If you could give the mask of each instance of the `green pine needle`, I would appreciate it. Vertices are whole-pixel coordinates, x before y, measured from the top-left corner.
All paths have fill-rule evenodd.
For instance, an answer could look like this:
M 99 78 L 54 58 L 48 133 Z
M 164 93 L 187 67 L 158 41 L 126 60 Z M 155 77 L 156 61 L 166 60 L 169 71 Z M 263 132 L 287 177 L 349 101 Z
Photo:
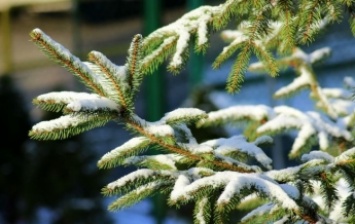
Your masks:
M 150 197 L 162 190 L 162 188 L 165 188 L 169 186 L 169 183 L 165 182 L 166 181 L 156 180 L 158 181 L 151 182 L 145 185 L 143 185 L 135 189 L 119 198 L 115 201 L 109 205 L 108 209 L 111 211 L 119 210 L 123 208 L 128 207 L 139 202 L 140 201 L 148 197 Z
M 99 160 L 97 165 L 101 169 L 110 169 L 123 164 L 126 158 L 140 154 L 146 150 L 147 150 L 148 146 L 151 144 L 149 139 L 144 137 L 135 137 L 137 138 L 132 138 L 131 140 L 120 146 L 107 153 Z
M 55 112 L 59 112 L 63 111 L 63 110 L 67 105 L 68 104 L 62 103 L 58 103 L 54 101 L 50 102 L 48 101 L 44 101 L 37 98 L 33 99 L 32 103 L 42 109 L 46 111 Z
M 242 48 L 242 49 L 237 58 L 229 75 L 227 82 L 227 86 L 226 88 L 229 93 L 235 93 L 240 90 L 241 84 L 243 83 L 244 79 L 244 75 L 247 69 L 251 54 L 250 50 L 251 46 L 247 45 Z
M 98 114 L 88 114 L 84 115 L 80 114 L 75 115 L 66 115 L 54 120 L 46 121 L 41 122 L 36 125 L 30 130 L 29 135 L 32 139 L 41 140 L 54 140 L 65 139 L 77 135 L 94 128 L 103 126 L 111 120 L 115 118 L 114 116 L 110 116 Z
M 53 60 L 57 63 L 65 68 L 70 72 L 75 75 L 89 88 L 98 95 L 103 96 L 108 96 L 94 73 L 78 58 L 71 53 L 68 49 L 53 40 L 39 29 L 35 29 L 29 34 L 33 42 L 47 55 Z

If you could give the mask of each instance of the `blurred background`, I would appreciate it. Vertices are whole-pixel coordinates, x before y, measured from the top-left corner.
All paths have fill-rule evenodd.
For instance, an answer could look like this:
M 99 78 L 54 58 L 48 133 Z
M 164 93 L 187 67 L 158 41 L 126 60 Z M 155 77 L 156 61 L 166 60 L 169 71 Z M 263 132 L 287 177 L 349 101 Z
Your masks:
M 156 28 L 174 21 L 186 12 L 203 4 L 215 5 L 223 2 L 216 0 L 177 0 L 171 1 L 155 0 L 0 0 L 0 181 L 0 224 L 55 223 L 119 223 L 137 224 L 164 223 L 176 224 L 191 223 L 192 208 L 188 206 L 180 210 L 166 209 L 164 196 L 145 201 L 122 211 L 112 213 L 107 211 L 106 206 L 115 198 L 104 198 L 100 192 L 102 187 L 128 172 L 131 168 L 118 168 L 113 170 L 103 171 L 97 169 L 96 162 L 103 154 L 128 140 L 131 135 L 119 125 L 111 122 L 106 126 L 63 141 L 31 141 L 27 135 L 32 125 L 40 121 L 55 118 L 58 114 L 45 113 L 31 105 L 32 99 L 40 94 L 60 90 L 85 91 L 82 85 L 69 73 L 46 57 L 29 39 L 29 32 L 35 28 L 39 28 L 84 60 L 91 50 L 96 50 L 105 54 L 110 60 L 119 65 L 124 64 L 131 39 L 137 33 L 147 35 Z M 241 92 L 235 95 L 229 95 L 224 92 L 225 83 L 232 61 L 228 62 L 218 70 L 212 70 L 210 64 L 224 45 L 217 34 L 212 36 L 211 47 L 204 56 L 192 54 L 186 68 L 177 76 L 170 75 L 164 67 L 155 74 L 146 79 L 137 101 L 137 113 L 149 120 L 156 120 L 164 113 L 181 106 L 195 106 L 208 111 L 237 104 L 264 104 L 272 106 L 280 104 L 285 104 L 305 110 L 314 109 L 306 90 L 296 97 L 277 101 L 272 100 L 272 93 L 281 86 L 290 82 L 295 74 L 291 71 L 283 72 L 277 80 L 263 76 L 248 74 Z M 323 86 L 341 87 L 344 76 L 354 77 L 355 55 L 354 39 L 344 18 L 343 23 L 334 25 L 313 44 L 304 48 L 307 53 L 327 45 L 333 49 L 332 57 L 315 69 Z M 280 136 L 277 146 L 268 152 L 275 162 L 275 167 L 280 168 L 292 163 L 287 160 L 287 150 L 292 140 L 290 136 Z M 213 129 L 203 133 L 200 139 L 231 134 L 220 130 Z

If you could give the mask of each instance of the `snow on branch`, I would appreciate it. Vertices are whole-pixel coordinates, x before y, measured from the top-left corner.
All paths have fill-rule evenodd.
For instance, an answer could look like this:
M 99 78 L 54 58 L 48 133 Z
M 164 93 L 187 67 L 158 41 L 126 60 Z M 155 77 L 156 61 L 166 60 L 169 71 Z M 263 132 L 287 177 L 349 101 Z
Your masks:
M 33 126 L 29 134 L 32 139 L 53 140 L 67 138 L 115 120 L 135 134 L 131 139 L 102 156 L 97 165 L 101 168 L 113 168 L 117 166 L 134 166 L 139 168 L 105 186 L 102 192 L 105 196 L 119 196 L 109 207 L 111 211 L 129 206 L 157 193 L 169 195 L 168 204 L 179 206 L 191 202 L 195 204 L 194 215 L 196 223 L 223 223 L 229 212 L 242 203 L 248 204 L 257 199 L 253 210 L 242 219 L 242 223 L 252 222 L 259 223 L 269 222 L 280 223 L 290 222 L 331 223 L 325 216 L 338 221 L 354 221 L 355 207 L 354 199 L 355 185 L 355 147 L 353 149 L 355 116 L 354 90 L 355 80 L 349 76 L 343 81 L 346 89 L 320 88 L 313 66 L 320 63 L 330 55 L 330 49 L 325 47 L 307 54 L 296 45 L 310 40 L 329 23 L 341 18 L 343 5 L 349 12 L 354 11 L 349 3 L 337 1 L 258 1 L 228 0 L 218 6 L 203 6 L 185 14 L 178 20 L 153 32 L 144 39 L 139 33 L 132 38 L 126 63 L 122 66 L 117 66 L 101 53 L 96 51 L 89 52 L 89 62 L 82 61 L 39 29 L 34 29 L 30 34 L 33 41 L 51 58 L 79 78 L 94 93 L 54 92 L 38 96 L 32 103 L 45 110 L 65 113 L 62 117 L 48 121 L 43 121 Z M 190 52 L 190 46 L 194 44 L 196 53 L 205 53 L 209 45 L 211 33 L 226 26 L 230 21 L 237 25 L 237 29 L 222 32 L 222 36 L 227 43 L 212 65 L 216 68 L 237 53 L 227 81 L 227 91 L 236 92 L 243 81 L 245 71 L 266 72 L 272 76 L 276 75 L 280 69 L 291 68 L 298 74 L 293 81 L 276 92 L 275 97 L 289 96 L 304 88 L 309 88 L 316 105 L 323 113 L 311 111 L 304 112 L 287 106 L 270 107 L 263 105 L 238 105 L 207 113 L 197 108 L 180 108 L 167 113 L 156 121 L 147 121 L 135 113 L 134 101 L 143 80 L 143 75 L 151 73 L 170 57 L 168 69 L 177 74 L 186 63 Z M 266 143 L 273 143 L 272 138 L 264 134 L 282 133 L 296 129 L 296 137 L 289 156 L 299 158 L 299 165 L 278 170 L 272 169 L 272 161 L 261 148 Z M 247 124 L 243 134 L 229 137 L 212 137 L 197 129 L 235 123 Z M 260 62 L 249 65 L 253 54 Z M 147 152 L 153 148 L 158 149 L 154 155 Z M 195 130 L 208 139 L 201 140 Z M 355 19 L 351 24 L 355 31 Z M 339 213 L 347 217 L 341 220 Z
M 312 111 L 304 113 L 296 109 L 285 106 L 279 106 L 274 109 L 277 115 L 276 117 L 268 121 L 257 129 L 258 134 L 263 134 L 279 132 L 285 130 L 298 129 L 299 133 L 295 140 L 290 153 L 290 157 L 295 157 L 299 156 L 303 152 L 309 150 L 314 143 L 312 139 L 317 138 L 319 143 L 320 148 L 323 150 L 328 150 L 330 137 L 335 138 L 342 138 L 348 141 L 352 141 L 353 138 L 350 132 L 337 124 L 326 117 L 316 112 L 312 112 Z
M 128 107 L 129 104 L 128 99 L 130 91 L 129 92 L 130 87 L 128 83 L 128 71 L 127 66 L 118 66 L 111 62 L 106 56 L 99 52 L 95 51 L 91 51 L 89 54 L 89 60 L 92 62 L 84 62 L 89 68 L 101 77 L 102 77 L 105 84 L 106 91 L 108 92 L 110 99 L 111 99 L 125 107 Z
M 184 123 L 186 124 L 200 120 L 208 117 L 206 113 L 203 111 L 196 108 L 179 108 L 175 110 L 165 114 L 165 115 L 161 120 L 165 122 L 166 124 L 175 125 L 180 123 Z
M 108 96 L 101 82 L 101 79 L 84 63 L 80 59 L 73 55 L 70 51 L 60 44 L 53 40 L 40 29 L 36 28 L 30 34 L 32 40 L 35 44 L 39 46 L 39 48 L 51 58 L 59 64 L 64 67 L 73 74 L 77 76 L 86 86 L 96 93 L 101 96 Z
M 122 164 L 127 165 L 132 165 L 144 167 L 155 170 L 178 170 L 176 164 L 182 162 L 184 158 L 180 155 L 174 154 L 161 154 L 159 155 L 153 155 L 133 156 L 129 157 L 125 159 L 124 160 Z
M 147 57 L 151 59 L 143 59 L 145 62 L 162 63 L 162 60 L 154 61 L 150 58 L 154 55 L 158 57 L 165 52 L 161 51 L 171 52 L 171 48 L 175 48 L 169 66 L 169 71 L 178 72 L 186 61 L 187 55 L 188 47 L 193 35 L 196 35 L 197 39 L 196 44 L 196 49 L 202 53 L 208 44 L 209 28 L 209 24 L 214 14 L 219 12 L 221 7 L 225 7 L 225 3 L 219 6 L 203 6 L 187 13 L 175 22 L 156 30 L 151 34 L 145 38 L 143 44 L 145 48 L 145 52 L 144 57 Z M 157 39 L 165 39 L 159 43 L 155 44 L 154 43 Z M 151 48 L 154 44 L 156 48 Z M 155 64 L 154 67 L 158 67 Z
M 107 195 L 119 195 L 124 194 L 129 192 L 133 189 L 138 185 L 144 185 L 149 183 L 152 182 L 157 179 L 174 180 L 177 178 L 176 174 L 173 172 L 167 171 L 161 170 L 163 171 L 156 171 L 149 169 L 139 169 L 124 176 L 113 182 L 112 182 L 106 186 L 103 190 L 104 194 Z
M 275 116 L 273 110 L 269 107 L 265 105 L 239 105 L 233 106 L 227 108 L 214 111 L 208 113 L 208 118 L 199 121 L 197 124 L 198 127 L 207 127 L 213 125 L 220 124 L 218 125 L 229 124 L 239 122 L 243 122 L 251 120 L 261 121 L 265 119 L 269 119 Z
M 149 146 L 150 142 L 148 138 L 144 137 L 136 137 L 131 139 L 122 145 L 112 150 L 104 155 L 98 162 L 99 169 L 100 168 L 112 168 L 118 165 L 122 164 L 123 161 L 128 157 L 134 155 L 136 155 L 144 151 Z
M 236 151 L 240 151 L 240 152 L 244 153 L 253 158 L 257 161 L 264 167 L 271 169 L 271 166 L 272 160 L 258 147 L 255 144 L 247 142 L 244 136 L 234 136 L 230 138 L 223 138 L 212 140 L 207 141 L 201 144 L 210 146 L 214 148 L 214 153 L 216 154 L 223 155 L 227 155 Z
M 101 127 L 111 120 L 117 118 L 111 114 L 105 113 L 100 114 L 75 114 L 62 116 L 59 118 L 48 121 L 44 121 L 40 122 L 33 126 L 28 135 L 32 138 L 40 140 L 51 140 L 64 139 L 72 136 L 77 135 L 85 131 L 87 131 L 97 127 Z
M 234 172 L 227 171 L 223 172 L 218 172 L 211 176 L 201 178 L 192 182 L 185 176 L 180 176 L 177 181 L 173 190 L 170 195 L 170 203 L 179 203 L 179 201 L 183 199 L 185 201 L 202 191 L 203 195 L 203 189 L 210 188 L 214 190 L 223 189 L 222 193 L 217 200 L 217 206 L 219 207 L 229 203 L 232 198 L 239 198 L 239 200 L 254 192 L 259 192 L 265 197 L 271 198 L 284 207 L 291 210 L 298 210 L 299 208 L 296 202 L 289 196 L 287 192 L 277 184 L 259 174 L 242 174 Z M 247 191 L 243 191 L 244 188 Z

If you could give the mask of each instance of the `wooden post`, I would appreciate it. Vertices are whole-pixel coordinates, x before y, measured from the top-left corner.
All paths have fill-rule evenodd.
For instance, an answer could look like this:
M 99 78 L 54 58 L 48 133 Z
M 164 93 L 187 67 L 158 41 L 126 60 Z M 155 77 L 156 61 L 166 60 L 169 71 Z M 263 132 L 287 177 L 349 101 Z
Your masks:
M 10 7 L 6 7 L 6 4 L 4 8 L 0 13 L 1 13 L 1 19 L 0 32 L 2 35 L 1 51 L 0 55 L 2 55 L 0 58 L 2 58 L 4 69 L 2 72 L 0 70 L 0 75 L 4 74 L 8 74 L 12 72 L 13 68 L 12 54 L 11 35 L 11 28 L 10 11 Z

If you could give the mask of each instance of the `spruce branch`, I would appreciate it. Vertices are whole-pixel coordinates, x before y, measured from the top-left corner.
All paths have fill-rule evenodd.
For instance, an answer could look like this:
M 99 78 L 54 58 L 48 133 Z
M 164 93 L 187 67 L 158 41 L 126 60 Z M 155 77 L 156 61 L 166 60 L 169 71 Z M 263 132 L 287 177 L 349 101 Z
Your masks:
M 116 167 L 117 166 L 122 164 L 126 158 L 131 157 L 129 156 L 137 155 L 145 151 L 150 144 L 150 140 L 144 137 L 137 137 L 131 139 L 122 145 L 112 150 L 104 155 L 98 162 L 98 167 L 103 169 L 107 168 L 107 169 Z
M 241 122 L 245 122 L 253 120 L 256 121 L 263 121 L 275 116 L 273 109 L 267 106 L 263 105 L 255 105 L 251 106 L 247 105 L 236 105 L 238 106 L 233 106 L 215 111 L 209 112 L 207 119 L 200 120 L 196 123 L 197 127 L 208 127 L 212 126 L 229 124 L 234 123 Z
M 175 51 L 175 46 L 177 42 L 177 37 L 173 36 L 169 37 L 164 38 L 162 42 L 158 44 L 156 48 L 153 48 L 153 51 L 151 52 L 147 50 L 150 53 L 145 53 L 146 55 L 143 59 L 141 63 L 141 69 L 143 74 L 151 74 Z M 153 43 L 149 43 L 149 46 L 153 45 Z
M 145 74 L 154 70 L 171 54 L 171 59 L 168 68 L 172 73 L 177 73 L 181 70 L 187 59 L 188 55 L 187 56 L 188 47 L 191 41 L 192 37 L 196 37 L 195 48 L 197 52 L 203 53 L 208 45 L 209 37 L 210 33 L 223 27 L 228 23 L 231 18 L 239 8 L 242 1 L 237 1 L 229 0 L 224 3 L 217 6 L 203 6 L 189 12 L 173 23 L 156 30 L 143 40 L 143 63 L 142 72 Z M 215 29 L 210 29 L 211 26 Z
M 121 107 L 111 100 L 96 94 L 82 93 L 63 91 L 61 92 L 52 92 L 38 96 L 33 102 L 40 107 L 47 110 L 57 112 L 62 111 L 68 115 L 63 116 L 57 119 L 41 122 L 34 126 L 29 133 L 30 137 L 35 139 L 48 140 L 64 139 L 81 133 L 88 130 L 105 125 L 109 121 L 120 118 Z
M 246 45 L 244 46 L 243 46 L 239 55 L 238 55 L 236 60 L 232 68 L 232 70 L 227 80 L 227 85 L 226 90 L 231 93 L 237 92 L 240 88 L 244 80 L 244 74 L 247 69 L 249 60 L 250 60 L 251 54 L 251 49 L 250 45 Z
M 307 13 L 303 14 L 308 16 L 303 17 L 299 17 L 301 27 L 305 27 L 300 38 L 303 43 L 307 43 L 307 42 L 312 40 L 311 30 L 312 24 L 320 19 L 320 13 L 321 1 L 316 0 L 314 1 L 303 1 L 301 2 L 302 8 Z
M 210 201 L 208 196 L 204 196 L 206 197 L 202 197 L 198 200 L 197 201 L 194 208 L 194 223 L 198 224 L 205 223 L 209 223 L 211 219 L 212 205 Z
M 130 95 L 130 88 L 128 84 L 127 77 L 127 66 L 117 66 L 111 62 L 108 58 L 101 53 L 96 51 L 89 52 L 89 60 L 95 64 L 98 68 L 98 73 L 102 74 L 106 81 L 106 87 L 111 87 L 110 94 L 110 98 L 114 100 L 124 108 L 128 110 L 132 109 L 132 101 Z
M 191 179 L 184 175 L 179 175 L 169 199 L 171 204 L 180 203 L 186 203 L 187 201 L 192 199 L 192 195 L 203 195 L 208 192 L 215 192 L 219 189 L 223 189 L 217 201 L 217 206 L 222 206 L 227 205 L 230 200 L 238 200 L 254 192 L 259 192 L 265 197 L 271 198 L 276 203 L 282 205 L 282 207 L 299 214 L 300 217 L 307 221 L 312 221 L 313 224 L 317 221 L 317 217 L 311 215 L 306 212 L 301 212 L 298 204 L 294 200 L 300 196 L 297 189 L 290 185 L 279 185 L 273 182 L 269 179 L 261 175 L 255 174 L 237 174 L 239 173 L 224 171 L 226 172 L 218 172 L 211 176 L 201 178 L 191 182 Z M 317 206 L 309 199 L 304 199 L 304 208 Z M 225 207 L 222 209 L 229 209 Z M 221 211 L 223 210 L 219 209 L 217 210 Z
M 295 35 L 296 33 L 296 25 L 293 18 L 294 18 L 294 12 L 295 10 L 294 1 L 290 0 L 285 0 L 281 1 L 278 1 L 278 4 L 276 4 L 277 10 L 277 14 L 280 15 L 281 21 L 285 21 L 282 24 L 279 35 L 280 35 L 280 39 L 284 40 L 285 41 L 281 41 L 281 45 L 278 49 L 279 52 L 286 55 L 287 54 L 295 47 L 296 43 Z
M 271 169 L 271 165 L 272 161 L 262 150 L 253 143 L 251 143 L 247 142 L 244 136 L 232 136 L 234 137 L 227 138 L 223 138 L 212 140 L 207 141 L 202 143 L 203 145 L 207 145 L 213 148 L 214 148 L 214 153 L 217 157 L 220 156 L 224 156 L 230 153 L 231 152 L 239 152 L 244 153 L 250 157 L 255 159 L 257 161 L 264 167 L 268 169 Z
M 326 59 L 330 54 L 330 48 L 325 48 L 319 49 L 309 54 L 307 54 L 300 49 L 296 47 L 293 51 L 292 55 L 280 59 L 277 63 L 281 66 L 293 67 L 299 74 L 297 78 L 296 78 L 288 85 L 279 89 L 279 90 L 274 93 L 274 97 L 278 98 L 291 96 L 304 88 L 309 88 L 311 92 L 311 96 L 317 101 L 317 106 L 328 114 L 333 118 L 339 117 L 338 116 L 334 108 L 324 94 L 318 82 L 312 65 L 316 64 Z M 249 66 L 249 70 L 254 71 L 262 72 L 266 72 L 264 63 L 257 62 Z
M 173 126 L 184 123 L 185 124 L 195 123 L 196 122 L 207 118 L 208 116 L 205 111 L 195 108 L 180 108 L 175 110 L 165 114 L 165 115 L 161 120 L 165 122 L 165 123 Z
M 138 34 L 136 35 L 135 35 L 131 43 L 128 53 L 127 63 L 128 65 L 129 78 L 128 82 L 130 86 L 132 89 L 132 93 L 133 93 L 137 92 L 139 88 L 142 81 L 143 77 L 141 70 L 141 66 L 142 50 L 142 45 L 143 39 L 142 35 Z
M 159 192 L 161 192 L 165 190 L 165 189 L 169 187 L 169 183 L 165 181 L 160 180 L 156 180 L 158 181 L 151 182 L 145 185 L 143 185 L 135 189 L 121 197 L 116 200 L 109 205 L 108 209 L 111 211 L 118 210 L 132 205 L 142 200 L 152 196 Z
M 196 154 L 192 152 L 186 148 L 187 144 L 178 144 L 173 141 L 167 140 L 165 134 L 162 135 L 164 136 L 154 135 L 154 129 L 152 134 L 152 129 L 147 129 L 144 125 L 144 123 L 147 123 L 137 116 L 133 116 L 135 117 L 127 118 L 126 123 L 134 130 L 138 133 L 146 137 L 151 140 L 151 142 L 155 144 L 160 146 L 161 148 L 177 154 L 185 156 L 190 159 L 194 161 L 204 161 L 208 164 L 210 164 L 223 170 L 232 170 L 240 172 L 253 172 L 252 170 L 246 169 L 242 167 L 236 166 L 236 164 L 231 164 L 228 162 L 221 160 L 217 160 L 207 161 L 202 155 Z M 166 126 L 168 131 L 167 134 L 173 134 L 173 130 L 170 126 Z M 158 131 L 162 131 L 159 128 Z
M 117 114 L 104 113 L 100 114 L 85 114 L 69 115 L 61 116 L 60 118 L 48 121 L 43 121 L 33 126 L 29 133 L 29 136 L 34 139 L 41 140 L 54 140 L 63 139 L 74 136 L 97 127 L 103 126 L 111 120 L 117 118 Z
M 154 170 L 178 170 L 177 165 L 184 164 L 185 164 L 183 156 L 182 156 L 175 154 L 162 154 L 160 155 L 154 155 L 132 156 L 125 159 L 123 163 L 125 165 L 134 165 L 138 167 L 143 167 Z
M 116 195 L 123 195 L 128 193 L 140 185 L 146 185 L 157 180 L 157 179 L 164 180 L 168 182 L 175 180 L 177 178 L 176 173 L 169 171 L 162 170 L 160 171 L 156 171 L 148 169 L 139 169 L 124 176 L 113 182 L 112 182 L 102 189 L 103 194 L 107 196 Z
M 241 223 L 265 223 L 269 222 L 286 223 L 331 223 L 335 220 L 350 222 L 355 220 L 353 213 L 355 206 L 353 202 L 355 189 L 355 156 L 354 142 L 355 108 L 353 100 L 354 79 L 348 77 L 344 82 L 347 89 L 331 88 L 322 88 L 319 84 L 313 67 L 331 54 L 329 48 L 320 49 L 308 54 L 302 51 L 299 46 L 310 41 L 329 24 L 341 20 L 344 4 L 351 13 L 351 29 L 355 30 L 353 23 L 353 1 L 335 0 L 294 1 L 290 0 L 267 1 L 228 0 L 218 6 L 203 6 L 187 13 L 176 21 L 155 31 L 145 38 L 138 34 L 132 40 L 125 65 L 117 66 L 101 53 L 92 50 L 89 55 L 89 62 L 83 62 L 38 29 L 31 31 L 31 38 L 45 53 L 84 82 L 95 93 L 55 92 L 41 95 L 33 100 L 34 104 L 45 110 L 65 113 L 61 118 L 41 122 L 34 126 L 29 134 L 31 138 L 44 140 L 66 138 L 103 125 L 112 120 L 123 123 L 127 129 L 135 134 L 131 139 L 107 153 L 98 162 L 98 168 L 106 169 L 122 166 L 134 166 L 139 168 L 107 185 L 102 191 L 105 196 L 119 196 L 109 207 L 110 211 L 127 207 L 159 192 L 169 195 L 168 205 L 180 206 L 194 201 L 194 223 L 229 223 L 228 214 L 244 205 L 249 205 L 249 213 L 242 218 Z M 230 22 L 235 22 L 237 29 L 223 32 L 222 36 L 228 44 L 215 59 L 212 67 L 217 68 L 236 54 L 236 58 L 227 81 L 227 91 L 234 93 L 239 89 L 248 70 L 266 73 L 274 77 L 281 69 L 292 68 L 298 74 L 291 83 L 276 92 L 275 97 L 285 97 L 298 92 L 304 88 L 309 88 L 316 105 L 324 114 L 311 111 L 304 112 L 287 106 L 269 107 L 262 105 L 250 106 L 240 105 L 207 113 L 195 108 L 182 108 L 171 111 L 155 122 L 147 121 L 137 115 L 134 106 L 134 99 L 143 81 L 143 75 L 150 74 L 166 60 L 170 60 L 167 69 L 174 73 L 181 71 L 188 60 L 190 45 L 194 45 L 196 53 L 205 53 L 208 48 L 211 33 L 224 27 Z M 300 165 L 277 170 L 272 169 L 272 161 L 260 147 L 273 140 L 265 134 L 283 133 L 295 129 L 297 134 L 290 153 L 290 157 L 299 158 Z M 212 138 L 199 142 L 191 126 L 209 127 L 236 123 L 246 125 L 244 132 L 247 137 L 239 135 Z M 155 156 L 147 153 L 152 147 L 157 148 L 159 153 Z M 250 65 L 250 60 L 254 55 L 260 61 Z M 253 200 L 259 203 L 251 205 Z
M 337 138 L 343 138 L 347 141 L 352 141 L 353 138 L 349 131 L 340 126 L 335 125 L 335 123 L 330 120 L 326 117 L 318 113 L 314 112 L 308 112 L 304 113 L 296 109 L 284 106 L 279 106 L 274 109 L 278 115 L 267 122 L 258 128 L 257 131 L 260 134 L 269 134 L 282 131 L 283 130 L 291 129 L 295 128 L 300 130 L 299 134 L 296 139 L 294 143 L 290 152 L 290 157 L 296 157 L 302 154 L 301 152 L 305 152 L 316 142 L 312 142 L 312 138 L 318 138 L 320 147 L 323 150 L 327 150 L 329 146 L 329 137 L 331 136 Z
M 71 52 L 58 43 L 53 40 L 47 35 L 37 28 L 31 31 L 30 35 L 34 43 L 45 53 L 52 59 L 59 64 L 78 77 L 79 77 L 82 82 L 89 88 L 96 93 L 101 96 L 107 96 L 107 94 L 102 86 L 99 79 L 80 59 L 75 56 L 71 54 Z
M 157 30 L 144 39 L 143 44 L 143 50 L 144 54 L 143 58 L 150 57 L 150 59 L 145 61 L 145 67 L 155 68 L 163 61 L 158 59 L 152 58 L 151 53 L 158 58 L 167 57 L 166 53 L 174 51 L 170 62 L 168 66 L 169 70 L 175 73 L 180 71 L 187 58 L 187 53 L 189 44 L 193 35 L 197 35 L 196 44 L 196 49 L 203 50 L 208 41 L 208 27 L 213 15 L 224 5 L 222 4 L 219 6 L 206 6 L 200 7 L 186 14 L 175 22 Z M 148 66 L 146 62 L 152 61 L 155 65 L 153 66 Z M 160 39 L 164 39 L 164 41 L 156 42 L 156 39 Z M 161 55 L 164 51 L 165 55 Z M 151 48 L 153 44 L 154 48 Z M 161 50 L 165 49 L 165 51 Z

